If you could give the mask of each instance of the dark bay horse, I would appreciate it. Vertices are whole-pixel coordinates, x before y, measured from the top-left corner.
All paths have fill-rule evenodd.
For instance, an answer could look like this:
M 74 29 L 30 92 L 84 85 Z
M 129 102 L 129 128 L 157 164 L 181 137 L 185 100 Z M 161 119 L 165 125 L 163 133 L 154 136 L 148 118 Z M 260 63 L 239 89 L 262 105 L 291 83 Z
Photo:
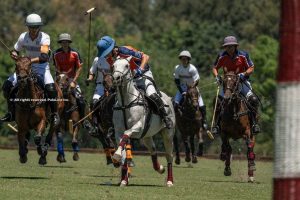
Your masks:
M 197 158 L 195 150 L 195 146 L 194 142 L 195 138 L 199 136 L 202 125 L 202 115 L 200 111 L 198 100 L 199 96 L 199 91 L 195 85 L 188 85 L 188 89 L 186 93 L 183 98 L 183 102 L 182 104 L 176 113 L 176 128 L 180 131 L 182 140 L 183 140 L 185 148 L 185 161 L 189 163 L 192 160 L 193 163 L 198 163 Z M 179 146 L 178 141 L 176 145 L 176 139 L 174 145 L 176 156 L 175 163 L 180 165 Z
M 98 135 L 93 136 L 100 140 L 106 156 L 107 165 L 112 164 L 116 167 L 118 167 L 121 165 L 117 162 L 113 162 L 112 156 L 115 152 L 116 148 L 115 135 L 113 123 L 113 108 L 116 102 L 116 94 L 115 89 L 113 85 L 113 76 L 109 73 L 103 72 L 103 82 L 105 93 L 93 107 L 92 109 L 94 112 L 92 118 L 93 124 L 97 127 L 97 131 Z M 126 159 L 129 167 L 128 170 L 129 177 L 132 171 L 131 167 L 133 167 L 134 163 L 132 159 L 132 149 L 130 141 L 126 146 Z
M 27 145 L 30 138 L 30 130 L 35 130 L 36 134 L 34 138 L 34 141 L 37 146 L 37 151 L 40 156 L 39 164 L 44 165 L 47 163 L 46 158 L 48 147 L 50 144 L 48 139 L 53 137 L 49 133 L 45 139 L 44 134 L 47 121 L 47 114 L 50 110 L 48 108 L 47 104 L 44 100 L 45 98 L 42 84 L 38 84 L 40 78 L 35 74 L 32 71 L 30 58 L 26 57 L 19 57 L 16 62 L 16 66 L 15 70 L 18 78 L 17 79 L 18 90 L 17 90 L 15 102 L 16 108 L 16 121 L 18 128 L 18 137 L 19 147 L 20 163 L 27 163 L 27 154 L 28 152 Z M 51 122 L 50 130 L 55 130 Z M 60 101 L 58 107 L 62 107 L 60 106 L 64 103 Z M 61 93 L 58 94 L 61 96 Z
M 77 102 L 75 97 L 75 93 L 73 90 L 77 89 L 75 88 L 71 88 L 70 85 L 70 81 L 66 74 L 59 74 L 56 78 L 56 82 L 61 90 L 63 94 L 63 98 L 66 100 L 64 104 L 64 108 L 60 115 L 61 120 L 60 125 L 61 126 L 56 129 L 57 145 L 57 149 L 58 153 L 57 157 L 57 161 L 63 163 L 61 162 L 66 162 L 65 158 L 63 142 L 63 133 L 65 133 L 69 131 L 69 120 L 72 120 L 73 123 L 77 123 L 80 119 L 79 108 L 78 110 Z M 78 154 L 79 148 L 78 139 L 79 125 L 75 126 L 73 130 L 70 134 L 72 134 L 72 142 L 73 156 L 73 160 L 75 161 L 79 160 L 79 156 Z
M 232 150 L 229 141 L 230 137 L 235 140 L 242 138 L 245 140 L 247 147 L 248 171 L 248 182 L 254 182 L 255 160 L 255 155 L 253 151 L 255 143 L 255 138 L 251 132 L 251 127 L 249 113 L 250 115 L 250 110 L 247 108 L 249 107 L 245 97 L 241 95 L 239 89 L 240 89 L 241 81 L 239 77 L 236 73 L 232 72 L 225 72 L 223 80 L 224 95 L 224 99 L 219 103 L 217 117 L 220 117 L 219 125 L 220 129 L 220 134 L 222 141 L 222 149 L 220 159 L 225 162 L 225 166 L 224 173 L 225 176 L 231 176 L 231 170 L 230 166 Z

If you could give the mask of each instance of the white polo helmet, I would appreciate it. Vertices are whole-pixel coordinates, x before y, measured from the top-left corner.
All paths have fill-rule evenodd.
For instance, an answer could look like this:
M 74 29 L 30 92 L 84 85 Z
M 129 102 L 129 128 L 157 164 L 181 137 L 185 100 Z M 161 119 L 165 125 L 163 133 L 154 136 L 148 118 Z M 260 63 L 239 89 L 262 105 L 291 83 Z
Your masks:
M 41 17 L 37 14 L 33 13 L 31 14 L 29 14 L 26 18 L 25 25 L 28 26 L 41 26 L 43 25 Z
M 182 50 L 178 56 L 180 58 L 184 56 L 189 58 L 190 60 L 192 58 L 190 52 L 186 50 L 183 51 Z
M 71 43 L 72 43 L 72 40 L 70 34 L 66 33 L 61 33 L 58 38 L 58 43 L 60 43 L 62 41 L 67 41 Z

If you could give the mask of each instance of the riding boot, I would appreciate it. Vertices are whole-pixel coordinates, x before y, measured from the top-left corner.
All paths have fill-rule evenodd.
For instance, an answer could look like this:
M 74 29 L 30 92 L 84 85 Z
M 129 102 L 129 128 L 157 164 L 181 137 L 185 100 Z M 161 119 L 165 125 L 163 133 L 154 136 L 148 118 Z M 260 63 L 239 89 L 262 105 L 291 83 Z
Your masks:
M 160 116 L 164 122 L 166 126 L 166 128 L 171 129 L 173 127 L 173 123 L 171 119 L 169 118 L 167 113 L 164 107 L 164 104 L 162 100 L 159 96 L 159 95 L 155 93 L 149 96 L 149 97 L 155 104 L 158 110 Z
M 203 125 L 202 124 L 203 129 L 207 130 L 208 127 L 206 119 L 206 106 L 204 105 L 200 107 L 200 111 L 202 115 L 202 123 Z
M 78 107 L 79 114 L 81 119 L 85 117 L 85 103 L 83 98 L 82 96 L 78 98 L 76 98 L 76 100 Z M 89 120 L 85 119 L 82 124 L 85 129 L 89 131 L 87 132 L 91 135 L 95 135 L 96 130 L 95 129 L 92 125 Z
M 248 100 L 250 104 L 251 108 L 250 107 L 251 114 L 250 112 L 250 117 L 252 124 L 252 133 L 255 135 L 261 131 L 260 128 L 260 126 L 258 124 L 258 118 L 257 116 L 259 103 L 258 98 L 254 95 L 250 95 L 248 98 Z
M 174 105 L 174 109 L 175 113 L 179 112 L 179 104 L 175 102 L 174 103 L 173 107 Z
M 2 88 L 4 97 L 6 98 L 7 102 L 8 111 L 0 120 L 0 121 L 5 122 L 10 122 L 15 120 L 15 105 L 13 101 L 15 95 L 13 94 L 11 94 L 13 86 L 12 82 L 8 80 L 6 80 L 3 84 Z
M 46 84 L 45 87 L 49 101 L 51 112 L 51 116 L 54 127 L 57 127 L 59 125 L 60 121 L 59 114 L 58 116 L 57 101 L 57 91 L 54 83 L 50 83 L 52 84 Z
M 90 103 L 90 111 L 93 111 L 98 101 L 98 99 L 93 99 Z M 92 123 L 95 124 L 97 123 L 97 119 L 95 113 L 93 113 L 92 116 Z

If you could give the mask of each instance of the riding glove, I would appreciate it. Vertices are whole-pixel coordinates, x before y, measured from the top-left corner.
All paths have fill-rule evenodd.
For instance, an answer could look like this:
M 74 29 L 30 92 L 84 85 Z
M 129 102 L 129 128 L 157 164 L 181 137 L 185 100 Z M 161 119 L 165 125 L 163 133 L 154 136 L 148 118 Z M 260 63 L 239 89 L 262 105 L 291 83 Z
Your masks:
M 141 68 L 138 68 L 134 69 L 135 74 L 134 72 L 135 76 L 136 77 L 137 77 L 141 76 L 143 72 Z
M 222 83 L 222 79 L 218 74 L 215 78 L 216 81 L 218 85 L 221 85 Z
M 241 81 L 242 79 L 242 81 L 246 80 L 245 75 L 244 73 L 239 73 L 238 75 Z

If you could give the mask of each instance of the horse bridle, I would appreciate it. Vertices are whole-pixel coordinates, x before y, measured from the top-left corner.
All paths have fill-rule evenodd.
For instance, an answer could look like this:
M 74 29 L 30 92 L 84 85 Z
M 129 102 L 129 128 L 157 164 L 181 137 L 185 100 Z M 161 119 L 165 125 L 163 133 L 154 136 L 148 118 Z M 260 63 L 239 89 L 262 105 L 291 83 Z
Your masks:
M 232 88 L 230 88 L 227 84 L 225 89 L 227 90 L 227 89 L 231 91 L 232 95 L 231 95 L 230 99 L 232 99 L 232 97 L 236 95 L 236 90 L 237 92 L 238 87 L 240 80 L 239 82 L 240 77 L 238 75 L 234 74 L 226 74 L 225 77 L 228 76 L 226 77 L 230 76 L 228 77 L 235 77 L 233 76 L 237 77 L 237 79 L 234 87 Z M 224 91 L 225 93 L 225 90 Z
M 126 58 L 125 60 L 128 62 L 127 67 L 127 71 L 126 72 L 122 72 L 117 70 L 113 70 L 113 73 L 112 74 L 116 72 L 121 74 L 120 78 L 121 76 L 121 86 L 122 84 L 124 79 L 127 83 L 128 82 L 132 79 L 134 78 L 130 77 L 128 78 L 127 76 L 130 72 L 129 62 Z M 113 74 L 112 76 L 113 80 L 114 80 Z M 126 77 L 126 79 L 122 78 L 125 77 Z

